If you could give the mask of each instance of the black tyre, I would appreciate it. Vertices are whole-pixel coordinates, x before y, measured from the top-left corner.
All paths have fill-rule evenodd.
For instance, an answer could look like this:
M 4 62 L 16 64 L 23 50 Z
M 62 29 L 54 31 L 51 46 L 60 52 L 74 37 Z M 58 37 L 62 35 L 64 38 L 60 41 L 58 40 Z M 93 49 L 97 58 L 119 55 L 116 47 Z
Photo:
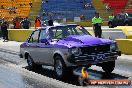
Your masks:
M 34 62 L 30 55 L 28 55 L 27 60 L 28 66 L 30 70 L 39 69 L 43 68 L 42 67 L 42 65 L 39 65 L 35 63 Z
M 115 61 L 111 61 L 107 62 L 102 63 L 102 65 L 101 65 L 103 70 L 107 73 L 110 73 L 114 70 L 115 66 Z
M 62 57 L 58 55 L 58 57 L 57 55 L 54 59 L 54 67 L 55 75 L 57 79 L 65 79 L 67 76 L 72 75 L 72 69 L 68 69 L 65 64 L 65 63 L 62 58 Z
M 113 26 L 111 22 L 108 24 L 109 28 L 113 28 Z
M 129 25 L 128 22 L 125 22 L 124 26 L 128 26 Z

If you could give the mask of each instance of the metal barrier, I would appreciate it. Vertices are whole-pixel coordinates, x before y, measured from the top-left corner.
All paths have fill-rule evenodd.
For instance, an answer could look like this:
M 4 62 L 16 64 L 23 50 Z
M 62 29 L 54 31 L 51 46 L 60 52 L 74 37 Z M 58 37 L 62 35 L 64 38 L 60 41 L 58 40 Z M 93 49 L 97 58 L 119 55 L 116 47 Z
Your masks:
M 26 41 L 30 34 L 32 33 L 33 29 L 8 29 L 8 32 L 9 40 L 14 41 L 22 42 Z

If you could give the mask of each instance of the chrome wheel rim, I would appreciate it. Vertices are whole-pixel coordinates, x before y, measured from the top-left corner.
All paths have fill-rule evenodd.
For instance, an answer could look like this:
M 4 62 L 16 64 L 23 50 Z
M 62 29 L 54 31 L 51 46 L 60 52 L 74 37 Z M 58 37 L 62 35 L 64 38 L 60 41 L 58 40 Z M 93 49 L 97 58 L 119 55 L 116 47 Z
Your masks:
M 62 64 L 60 60 L 56 60 L 55 69 L 56 72 L 58 76 L 61 76 L 62 74 L 62 69 L 63 71 L 62 66 Z
M 28 57 L 28 60 L 27 58 L 29 66 L 32 66 L 32 61 L 30 57 Z

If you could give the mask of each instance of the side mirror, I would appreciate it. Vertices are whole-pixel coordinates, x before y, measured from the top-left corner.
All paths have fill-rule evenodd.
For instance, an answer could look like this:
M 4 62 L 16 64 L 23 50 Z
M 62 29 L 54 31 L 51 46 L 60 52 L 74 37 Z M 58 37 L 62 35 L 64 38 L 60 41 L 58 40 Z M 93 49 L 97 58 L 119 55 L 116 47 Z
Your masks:
M 45 45 L 49 45 L 49 43 L 47 39 L 45 38 L 40 40 L 42 42 L 40 43 L 45 43 Z

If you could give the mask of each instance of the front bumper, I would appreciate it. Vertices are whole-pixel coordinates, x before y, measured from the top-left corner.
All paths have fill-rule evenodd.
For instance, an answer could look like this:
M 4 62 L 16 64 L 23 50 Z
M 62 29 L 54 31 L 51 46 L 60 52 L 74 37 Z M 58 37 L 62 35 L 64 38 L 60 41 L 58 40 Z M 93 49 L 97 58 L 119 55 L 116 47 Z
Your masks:
M 72 54 L 70 58 L 68 58 L 68 62 L 69 62 L 76 65 L 86 65 L 91 64 L 92 65 L 105 62 L 110 61 L 115 61 L 119 55 L 120 56 L 121 56 L 121 52 L 119 51 L 115 51 L 113 52 L 100 53 L 96 54 L 95 53 L 88 55 L 90 54 L 77 55 L 79 56 L 75 55 L 77 56 L 73 55 Z

